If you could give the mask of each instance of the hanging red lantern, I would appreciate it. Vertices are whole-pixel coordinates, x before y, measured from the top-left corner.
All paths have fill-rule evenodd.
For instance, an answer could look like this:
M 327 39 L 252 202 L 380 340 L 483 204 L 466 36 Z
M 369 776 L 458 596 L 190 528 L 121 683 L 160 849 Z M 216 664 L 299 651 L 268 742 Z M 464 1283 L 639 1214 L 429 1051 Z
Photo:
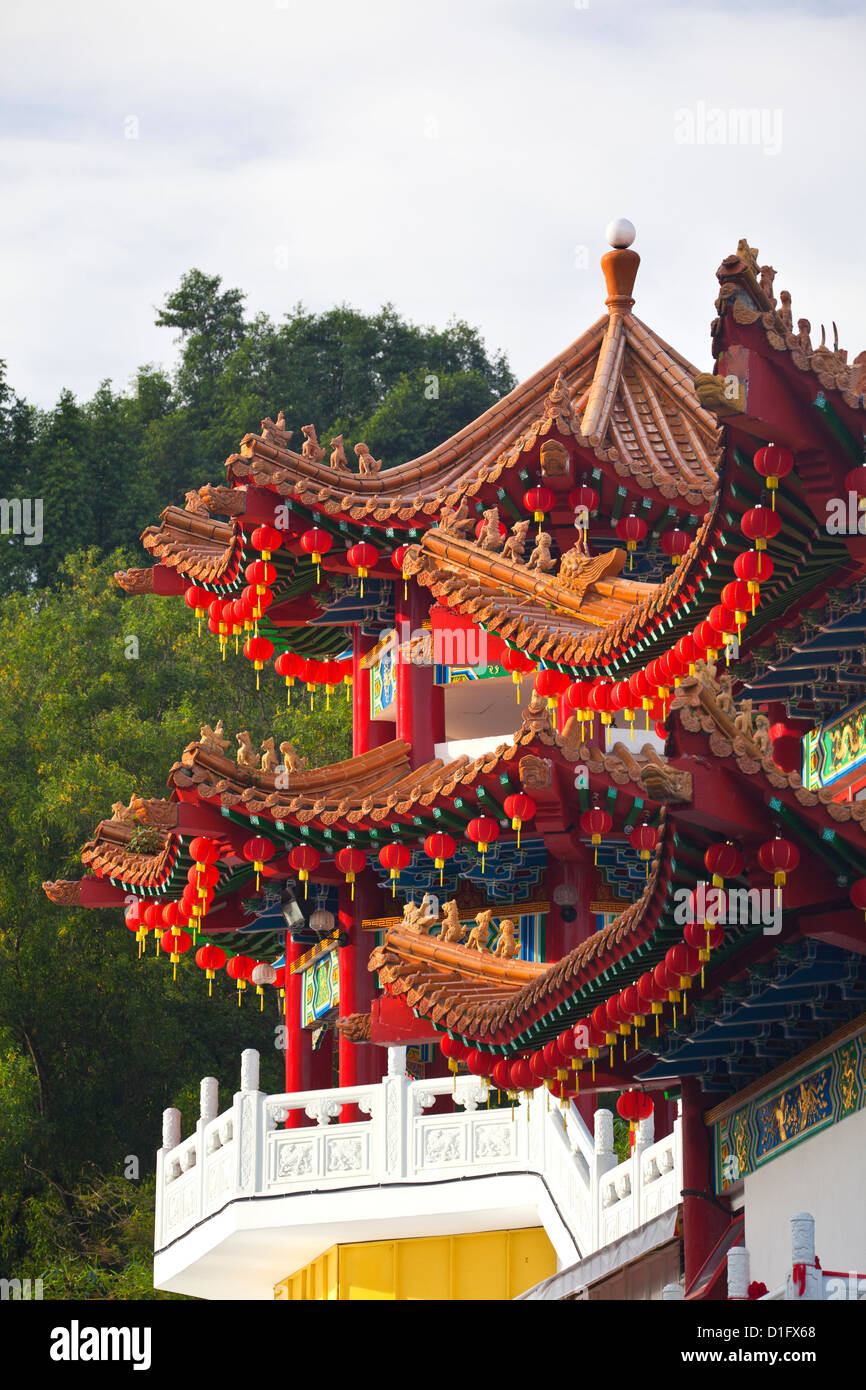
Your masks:
M 598 846 L 601 842 L 604 835 L 609 832 L 613 824 L 613 820 L 609 813 L 598 807 L 592 807 L 581 814 L 579 822 L 582 831 L 591 838 L 591 842 L 594 848 L 594 861 L 597 866 L 597 858 Z
M 404 567 L 404 560 L 409 547 L 406 545 L 401 545 L 392 552 L 391 558 L 391 562 L 395 569 L 400 570 L 403 579 L 404 595 L 404 600 L 408 596 L 408 580 L 409 576 Z
M 650 1005 L 651 1012 L 656 1018 L 655 1035 L 659 1035 L 659 1015 L 663 1013 L 664 1004 L 667 1000 L 667 990 L 659 984 L 653 971 L 649 971 L 639 977 L 636 986 L 641 1000 Z
M 196 863 L 209 864 L 216 863 L 220 857 L 220 846 L 218 842 L 208 837 L 196 836 L 190 842 L 188 847 L 190 856 Z
M 370 569 L 375 566 L 379 558 L 379 550 L 369 542 L 359 542 L 350 547 L 346 554 L 349 565 L 353 567 L 360 579 L 360 593 L 363 598 L 364 587 L 363 582 Z
M 701 650 L 698 646 L 692 634 L 686 634 L 675 643 L 674 651 L 681 664 L 688 669 L 688 675 L 694 675 L 695 664 L 701 657 Z
M 256 962 L 250 957 L 239 954 L 229 958 L 226 967 L 226 974 L 236 982 L 238 1004 L 240 1008 L 242 1001 L 243 993 L 250 978 Z
M 510 1076 L 512 1089 L 529 1093 L 536 1089 L 541 1083 L 532 1068 L 528 1059 L 522 1058 L 510 1063 Z
M 632 697 L 636 703 L 639 702 L 646 715 L 646 728 L 649 729 L 649 713 L 653 703 L 654 689 L 644 669 L 640 669 L 632 674 L 628 679 Z
M 283 537 L 280 532 L 270 525 L 263 525 L 254 529 L 250 538 L 252 546 L 261 552 L 262 558 L 266 561 L 270 559 L 271 554 L 283 545 Z
M 198 949 L 195 958 L 196 965 L 205 971 L 208 982 L 208 996 L 212 996 L 212 982 L 215 977 L 215 973 L 225 965 L 226 959 L 226 953 L 220 948 L 211 944 L 206 944 Z
M 619 539 L 625 543 L 629 554 L 629 569 L 632 570 L 633 555 L 638 543 L 643 541 L 647 533 L 647 525 L 645 521 L 632 513 L 621 518 L 616 524 L 616 533 Z
M 620 1116 L 629 1121 L 630 1153 L 634 1148 L 636 1131 L 640 1122 L 647 1119 L 653 1114 L 654 1106 L 652 1099 L 646 1092 L 631 1090 L 621 1094 L 617 1101 L 617 1110 Z
M 535 1076 L 542 1082 L 553 1079 L 556 1074 L 556 1069 L 548 1063 L 542 1050 L 533 1053 L 529 1060 L 529 1064 Z
M 456 843 L 452 836 L 446 833 L 437 832 L 427 836 L 424 842 L 425 853 L 434 860 L 435 867 L 440 870 L 440 886 L 444 883 L 443 874 L 445 861 L 456 853 Z
M 798 868 L 800 857 L 799 851 L 793 843 L 778 835 L 761 845 L 758 851 L 758 860 L 761 867 L 765 872 L 774 876 L 774 884 L 777 890 L 777 902 L 781 902 L 781 889 L 785 885 L 787 875 Z
M 866 495 L 866 465 L 862 465 L 849 471 L 846 475 L 845 482 L 846 489 L 849 493 L 854 492 L 859 500 Z
M 718 948 L 724 940 L 724 929 L 718 925 L 713 925 L 695 920 L 686 924 L 684 928 L 684 937 L 687 944 L 697 950 L 699 959 L 701 963 L 701 986 L 704 986 L 705 965 L 710 959 L 711 951 Z
M 354 900 L 354 886 L 356 875 L 362 872 L 366 864 L 366 856 L 359 848 L 352 846 L 347 846 L 338 851 L 335 857 L 335 864 L 339 872 L 344 874 L 346 883 L 351 885 L 350 899 Z
M 574 710 L 581 725 L 581 739 L 584 735 L 584 725 L 588 722 L 591 726 L 594 721 L 594 711 L 590 703 L 590 697 L 593 687 L 593 682 L 584 680 L 571 683 L 566 692 L 566 701 Z
M 706 653 L 706 659 L 714 662 L 718 659 L 720 646 L 718 632 L 707 620 L 703 620 L 696 627 L 694 633 L 695 643 Z
M 262 636 L 253 636 L 244 643 L 244 654 L 247 659 L 253 662 L 256 673 L 256 688 L 259 689 L 260 673 L 264 664 L 274 653 L 274 643 Z
M 707 870 L 712 876 L 712 882 L 714 887 L 720 888 L 724 886 L 724 880 L 738 877 L 742 874 L 744 866 L 743 856 L 733 843 L 729 841 L 710 845 L 704 853 L 704 863 Z
M 478 1076 L 488 1075 L 494 1064 L 493 1054 L 481 1052 L 478 1048 L 473 1048 L 466 1053 L 465 1061 L 469 1071 Z
M 273 857 L 276 852 L 276 848 L 270 840 L 261 836 L 255 836 L 244 842 L 241 853 L 248 862 L 252 863 L 256 873 L 256 891 L 259 891 L 260 876 L 264 867 L 264 862 Z
M 679 566 L 691 543 L 691 538 L 688 532 L 675 528 L 662 534 L 660 543 L 663 553 L 671 559 L 674 566 Z
M 633 984 L 626 987 L 621 993 L 624 1014 L 631 1018 L 632 1026 L 635 1030 L 635 1037 L 637 1037 L 637 1029 L 644 1026 L 646 1010 L 645 1005 L 638 991 L 637 986 Z
M 322 556 L 330 551 L 333 543 L 331 535 L 322 528 L 313 527 L 303 533 L 300 538 L 301 549 L 307 554 L 311 556 L 317 571 L 316 576 L 318 584 L 320 578 L 320 569 Z
M 555 495 L 551 489 L 545 486 L 540 486 L 529 489 L 524 495 L 523 502 L 525 509 L 533 513 L 533 519 L 540 525 L 544 519 L 544 514 L 552 509 L 555 503 Z
M 792 471 L 794 464 L 793 456 L 788 450 L 774 444 L 769 444 L 756 451 L 753 461 L 756 471 L 765 479 L 766 485 L 771 494 L 772 507 L 775 511 L 775 497 L 780 478 L 787 476 Z
M 276 578 L 276 569 L 269 563 L 261 559 L 247 565 L 245 569 L 245 575 L 248 585 L 254 586 L 258 594 L 264 593 L 266 589 L 273 584 Z
M 586 484 L 582 484 L 568 493 L 568 504 L 575 516 L 575 525 L 582 531 L 585 539 L 588 531 L 588 518 L 598 508 L 600 501 L 599 493 L 592 487 Z
M 760 551 L 765 551 L 767 547 L 767 541 L 773 539 L 779 534 L 782 524 L 781 517 L 773 510 L 759 505 L 744 512 L 741 522 L 741 528 L 746 538 L 754 542 L 756 547 Z
M 592 711 L 600 713 L 603 726 L 610 726 L 612 722 L 613 704 L 613 693 L 614 683 L 603 678 L 594 682 L 589 697 L 589 707 Z
M 509 795 L 504 802 L 505 813 L 511 820 L 513 829 L 517 831 L 517 847 L 520 848 L 520 835 L 523 822 L 530 820 L 536 815 L 537 806 L 533 799 L 524 793 Z
M 646 867 L 646 878 L 649 874 L 649 864 L 650 858 L 658 843 L 658 830 L 644 822 L 631 829 L 628 836 L 631 847 L 638 852 Z
M 501 664 L 505 670 L 511 674 L 512 680 L 516 688 L 517 703 L 520 704 L 520 691 L 523 677 L 535 671 L 536 663 L 522 652 L 507 646 L 501 658 Z
M 177 966 L 181 955 L 187 952 L 192 944 L 192 938 L 187 932 L 181 931 L 177 933 L 165 933 L 159 943 L 162 950 L 169 954 L 173 967 L 173 978 L 176 982 L 177 974 Z
M 670 649 L 659 658 L 659 668 L 665 680 L 666 687 L 677 686 L 681 678 L 688 672 L 688 664 L 681 661 L 675 649 Z
M 706 620 L 710 626 L 718 635 L 722 639 L 721 644 L 726 645 L 734 640 L 734 630 L 736 625 L 734 621 L 734 613 L 726 606 L 719 604 L 711 609 Z
M 261 620 L 266 610 L 273 601 L 273 595 L 270 589 L 265 588 L 263 592 L 258 592 L 255 585 L 246 585 L 242 591 L 240 600 L 249 616 L 249 620 L 256 623 Z
M 198 636 L 201 637 L 201 625 L 203 617 L 208 611 L 213 596 L 210 592 L 198 586 L 192 585 L 187 587 L 184 593 L 184 601 L 193 612 L 198 624 Z
M 284 677 L 287 690 L 287 707 L 290 699 L 290 691 L 296 679 L 300 678 L 305 668 L 305 659 L 298 654 L 287 650 L 281 653 L 275 660 L 274 667 L 277 674 Z
M 597 1029 L 603 1040 L 603 1044 L 610 1048 L 610 1061 L 613 1062 L 613 1049 L 617 1036 L 617 1032 L 612 1030 L 612 1024 L 605 1004 L 600 1002 L 592 1011 L 590 1018 L 592 1024 Z
M 310 874 L 318 868 L 321 860 L 321 853 L 310 844 L 301 844 L 294 847 L 288 855 L 289 866 L 298 874 L 299 881 L 304 882 L 304 897 L 308 897 L 308 886 Z
M 483 816 L 470 820 L 466 828 L 466 837 L 475 843 L 482 857 L 482 874 L 485 870 L 485 857 L 489 844 L 497 840 L 499 836 L 499 825 L 494 819 L 488 816 Z
M 411 860 L 411 851 L 404 845 L 396 843 L 383 846 L 379 851 L 378 856 L 379 863 L 382 867 L 389 870 L 390 877 L 392 881 L 392 897 L 396 895 L 396 884 L 399 879 L 400 872 L 408 866 Z
M 736 580 L 724 585 L 721 595 L 722 605 L 732 613 L 738 636 L 747 622 L 747 611 L 754 599 L 748 584 L 742 580 Z
M 535 676 L 535 688 L 538 694 L 547 699 L 548 707 L 555 712 L 558 700 L 565 692 L 569 685 L 569 678 L 566 673 L 552 669 L 543 669 Z
M 448 1061 L 449 1071 L 456 1075 L 459 1069 L 459 1062 L 465 1059 L 468 1051 L 464 1044 L 457 1039 L 452 1038 L 446 1034 L 439 1039 L 440 1052 Z
M 751 608 L 754 615 L 756 603 L 760 596 L 760 585 L 769 581 L 773 574 L 774 566 L 770 556 L 758 549 L 741 553 L 734 561 L 734 570 L 739 580 L 747 583 L 748 592 L 751 597 Z
M 679 977 L 679 988 L 685 992 L 692 986 L 692 978 L 699 972 L 700 962 L 698 953 L 693 947 L 683 942 L 670 947 L 666 953 L 664 960 L 671 974 Z
M 334 660 L 327 659 L 317 662 L 317 678 L 325 686 L 326 698 L 326 709 L 330 710 L 330 698 L 334 693 L 337 685 L 342 678 L 342 672 L 341 663 Z

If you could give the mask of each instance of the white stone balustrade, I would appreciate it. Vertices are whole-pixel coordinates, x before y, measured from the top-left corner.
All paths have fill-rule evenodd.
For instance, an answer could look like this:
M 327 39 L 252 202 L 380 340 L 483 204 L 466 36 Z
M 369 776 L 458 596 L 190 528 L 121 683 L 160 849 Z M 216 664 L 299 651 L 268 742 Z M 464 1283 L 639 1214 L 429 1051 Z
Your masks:
M 387 1075 L 376 1085 L 267 1096 L 258 1090 L 258 1056 L 245 1052 L 241 1086 L 229 1110 L 218 1116 L 214 1080 L 202 1082 L 202 1113 L 193 1136 L 180 1140 L 178 1112 L 166 1112 L 163 1147 L 158 1154 L 155 1248 L 158 1252 L 241 1198 L 324 1194 L 399 1183 L 404 1195 L 408 1183 L 431 1184 L 459 1179 L 536 1175 L 539 1216 L 562 1263 L 572 1263 L 679 1203 L 681 1183 L 680 1122 L 671 1136 L 653 1144 L 651 1126 L 643 1125 L 631 1158 L 619 1165 L 613 1150 L 612 1116 L 606 1111 L 597 1111 L 594 1138 L 573 1105 L 564 1110 L 542 1090 L 522 1099 L 511 1109 L 487 1109 L 487 1088 L 474 1076 L 415 1081 L 406 1076 L 403 1049 L 391 1049 Z M 443 1095 L 454 1101 L 444 1113 L 427 1113 Z M 359 1119 L 337 1124 L 345 1107 L 354 1107 Z M 291 1114 L 304 1116 L 298 1127 L 285 1128 Z

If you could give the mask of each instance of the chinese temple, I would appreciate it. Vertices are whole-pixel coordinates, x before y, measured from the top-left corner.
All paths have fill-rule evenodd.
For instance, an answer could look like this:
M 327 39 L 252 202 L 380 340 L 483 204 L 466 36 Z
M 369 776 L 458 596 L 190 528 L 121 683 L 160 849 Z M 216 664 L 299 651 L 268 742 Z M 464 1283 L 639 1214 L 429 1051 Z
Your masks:
M 83 879 L 44 885 L 55 903 L 121 909 L 140 942 L 155 933 L 171 968 L 200 968 L 209 989 L 255 989 L 286 1028 L 285 1094 L 260 1092 L 257 1054 L 247 1050 L 231 1110 L 219 1115 L 214 1078 L 202 1081 L 200 1124 L 184 1139 L 177 1111 L 167 1110 L 157 1172 L 156 1286 L 210 1298 L 828 1298 L 826 1273 L 866 1271 L 866 960 L 866 473 L 863 434 L 866 363 L 814 333 L 745 240 L 721 262 L 711 336 L 714 371 L 701 373 L 637 317 L 634 229 L 623 220 L 608 228 L 603 315 L 546 366 L 429 454 L 397 466 L 303 425 L 299 445 L 282 413 L 242 439 L 219 484 L 205 484 L 142 535 L 152 565 L 116 576 L 123 589 L 185 601 L 206 639 L 296 700 L 352 699 L 352 758 L 309 768 L 292 745 L 206 725 L 168 770 L 168 799 L 137 798 L 102 822 L 82 852 Z

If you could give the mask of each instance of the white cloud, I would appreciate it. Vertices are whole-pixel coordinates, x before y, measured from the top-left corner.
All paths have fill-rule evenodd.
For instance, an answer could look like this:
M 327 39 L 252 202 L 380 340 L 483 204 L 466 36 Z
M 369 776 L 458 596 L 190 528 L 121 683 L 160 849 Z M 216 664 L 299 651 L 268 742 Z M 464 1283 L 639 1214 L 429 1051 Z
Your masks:
M 599 261 L 608 218 L 627 215 L 638 227 L 637 312 L 698 365 L 708 367 L 716 265 L 745 234 L 779 270 L 777 285 L 792 290 L 795 315 L 837 324 L 851 355 L 866 345 L 865 305 L 858 263 L 864 118 L 859 96 L 864 19 L 844 6 L 715 6 L 594 0 L 581 10 L 570 0 L 473 0 L 329 2 L 150 0 L 147 5 L 6 3 L 0 34 L 5 56 L 0 147 L 5 192 L 0 213 L 0 347 L 15 389 L 46 405 L 64 384 L 87 396 L 105 375 L 123 383 L 143 360 L 172 360 L 170 335 L 153 327 L 154 308 L 194 264 L 247 291 L 249 309 L 278 317 L 300 299 L 315 310 L 345 300 L 369 311 L 390 299 L 409 318 L 442 324 L 453 312 L 480 326 L 491 347 L 503 346 L 520 377 L 541 365 L 604 311 Z M 747 145 L 677 145 L 675 111 L 706 108 L 760 108 L 781 113 L 781 150 L 774 156 Z M 131 115 L 139 121 L 139 139 L 123 138 Z M 574 267 L 579 246 L 588 247 L 588 270 Z

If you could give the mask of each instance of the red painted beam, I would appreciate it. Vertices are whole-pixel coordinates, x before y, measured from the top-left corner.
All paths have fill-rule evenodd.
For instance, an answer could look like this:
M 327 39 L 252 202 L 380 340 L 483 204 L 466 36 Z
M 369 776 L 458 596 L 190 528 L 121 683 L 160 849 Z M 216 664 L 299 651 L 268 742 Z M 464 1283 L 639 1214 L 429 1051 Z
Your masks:
M 401 995 L 397 997 L 386 994 L 371 1001 L 371 1043 L 384 1047 L 418 1045 L 439 1042 L 444 1035 L 436 1031 L 426 1019 L 416 1017 Z

